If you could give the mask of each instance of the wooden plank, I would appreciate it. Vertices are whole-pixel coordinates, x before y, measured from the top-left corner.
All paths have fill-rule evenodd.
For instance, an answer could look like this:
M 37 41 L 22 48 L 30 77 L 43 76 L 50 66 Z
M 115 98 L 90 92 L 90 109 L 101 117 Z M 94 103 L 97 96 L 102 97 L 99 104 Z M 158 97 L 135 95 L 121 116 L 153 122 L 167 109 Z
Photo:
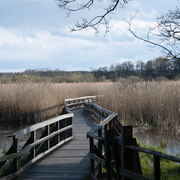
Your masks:
M 111 166 L 110 159 L 110 141 L 109 140 L 110 136 L 110 132 L 106 130 L 105 133 L 105 149 L 106 163 L 106 178 L 107 180 L 111 180 L 112 179 L 111 172 L 111 168 L 110 164 Z
M 154 156 L 154 180 L 160 180 L 160 158 L 156 156 Z
M 72 101 L 76 100 L 89 99 L 95 99 L 102 96 L 103 95 L 99 95 L 95 96 L 88 96 L 75 98 L 67 99 L 64 100 L 66 101 Z
M 64 119 L 73 117 L 74 116 L 73 113 L 69 114 L 61 115 L 59 116 L 46 121 L 42 122 L 36 124 L 23 129 L 15 132 L 7 136 L 9 137 L 13 137 L 15 134 L 16 138 L 18 138 L 24 136 L 26 134 L 30 133 L 35 130 L 39 129 L 43 127 L 54 123 L 58 121 L 60 121 Z
M 30 150 L 32 148 L 38 145 L 39 144 L 40 144 L 53 137 L 62 132 L 68 130 L 66 129 L 70 129 L 74 126 L 73 125 L 69 125 L 71 126 L 68 126 L 57 131 L 51 134 L 50 135 L 43 138 L 39 140 L 38 140 L 35 142 L 27 146 L 23 149 L 20 151 L 19 152 L 8 155 L 1 157 L 0 158 L 0 162 L 2 162 L 6 160 L 16 158 L 22 155 L 26 152 Z
M 97 156 L 91 153 L 89 153 L 89 157 L 94 160 L 101 164 L 101 165 L 105 166 L 105 160 L 100 158 Z
M 101 107 L 94 103 L 89 103 L 85 101 L 84 103 L 87 104 L 87 103 L 94 107 L 98 110 L 105 112 L 106 114 L 110 114 L 108 115 L 115 113 L 113 112 L 108 110 Z
M 95 135 L 94 134 L 100 129 L 104 126 L 108 124 L 107 123 L 113 119 L 113 118 L 117 116 L 117 113 L 113 113 L 115 114 L 112 114 L 105 119 L 105 120 L 100 123 L 94 128 L 90 131 L 88 133 L 87 131 L 87 136 L 93 137 L 92 136 L 94 137 L 92 138 L 101 139 L 103 138 L 98 137 Z
M 32 167 L 27 169 L 20 177 L 24 179 L 32 178 L 33 179 L 74 179 L 78 180 L 80 179 L 84 179 L 89 175 L 90 171 L 90 159 L 88 154 L 89 152 L 89 141 L 86 137 L 86 133 L 92 128 L 95 127 L 94 123 L 87 117 L 82 115 L 83 109 L 79 109 L 72 112 L 76 113 L 73 119 L 73 126 L 76 130 L 73 133 L 73 141 L 71 141 L 52 152 L 47 156 L 40 161 L 37 161 Z M 83 130 L 81 133 L 79 133 L 83 127 L 86 131 Z M 45 175 L 42 173 L 45 172 Z
M 119 169 L 120 174 L 126 177 L 130 178 L 134 180 L 153 180 L 149 178 L 143 176 L 130 171 L 120 168 Z
M 104 118 L 94 111 L 90 109 L 88 109 L 85 107 L 83 108 L 93 113 L 94 114 L 96 115 L 94 116 L 98 116 L 94 119 L 96 119 L 99 124 L 99 120 L 97 120 L 97 117 L 103 121 L 104 119 Z
M 125 148 L 130 149 L 141 152 L 154 155 L 160 158 L 162 158 L 176 162 L 180 163 L 180 158 L 174 157 L 175 156 L 170 156 L 166 154 L 164 154 L 160 152 L 150 150 L 135 146 L 125 146 Z

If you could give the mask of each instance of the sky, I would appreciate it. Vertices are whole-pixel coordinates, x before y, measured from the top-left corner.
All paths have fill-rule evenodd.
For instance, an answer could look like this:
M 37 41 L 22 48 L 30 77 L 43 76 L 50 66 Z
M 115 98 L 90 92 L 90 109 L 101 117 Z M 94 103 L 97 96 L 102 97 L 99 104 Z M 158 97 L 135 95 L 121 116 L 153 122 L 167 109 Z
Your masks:
M 142 0 L 133 0 L 128 3 L 124 9 L 117 9 L 114 14 L 111 15 L 111 22 L 110 20 L 111 27 L 110 31 L 104 36 L 105 33 L 103 27 L 100 27 L 100 33 L 96 37 L 94 29 L 85 30 L 72 33 L 69 28 L 75 25 L 77 21 L 84 17 L 89 18 L 102 13 L 105 6 L 108 1 L 104 0 L 103 3 L 97 3 L 92 7 L 91 11 L 72 12 L 69 18 L 66 17 L 66 12 L 59 9 L 54 0 L 0 0 L 0 72 L 21 72 L 27 69 L 42 69 L 46 68 L 54 70 L 58 68 L 58 69 L 66 71 L 75 71 L 82 70 L 87 71 L 105 66 L 109 67 L 113 64 L 114 65 L 128 61 L 135 63 L 140 60 L 145 61 L 152 60 L 160 56 L 160 55 L 150 50 L 148 44 L 133 37 L 131 33 L 127 30 L 128 25 L 124 19 L 129 20 L 131 15 L 135 14 L 137 10 L 139 11 L 134 20 L 132 26 L 133 30 L 142 37 L 146 37 L 149 28 L 153 26 L 156 21 L 156 17 L 166 13 L 170 10 L 174 10 L 179 1 L 175 0 L 152 0 L 148 1 Z

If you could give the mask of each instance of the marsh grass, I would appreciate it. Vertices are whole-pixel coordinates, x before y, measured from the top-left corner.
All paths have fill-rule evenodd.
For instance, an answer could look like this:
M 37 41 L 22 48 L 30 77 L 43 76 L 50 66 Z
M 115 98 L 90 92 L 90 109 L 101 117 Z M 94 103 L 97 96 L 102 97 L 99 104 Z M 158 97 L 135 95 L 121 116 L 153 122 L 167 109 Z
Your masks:
M 160 126 L 167 129 L 170 124 L 174 124 L 178 128 L 180 116 L 180 81 L 171 81 L 155 82 L 139 82 L 129 83 L 125 82 L 115 83 L 110 82 L 104 83 L 63 83 L 59 84 L 53 83 L 30 83 L 8 84 L 0 84 L 0 121 L 29 121 L 37 120 L 42 121 L 55 116 L 59 115 L 63 107 L 63 99 L 94 95 L 104 95 L 104 98 L 98 99 L 98 104 L 102 107 L 118 113 L 122 123 L 126 121 L 133 122 L 134 125 L 139 125 L 146 122 L 159 127 Z
M 161 159 L 160 162 L 161 176 L 161 180 L 179 180 L 180 178 L 180 164 L 178 163 L 173 162 L 165 159 Z M 140 161 L 143 174 L 145 176 L 149 178 L 153 178 L 154 174 L 153 173 L 153 155 L 149 155 L 145 153 L 139 153 Z M 139 140 L 138 139 L 138 143 L 140 147 L 148 149 L 155 151 L 161 152 L 165 154 L 167 154 L 160 145 L 158 148 L 157 146 L 149 146 L 145 143 L 144 143 Z
M 93 95 L 97 95 L 100 91 L 99 87 L 94 84 L 84 83 L 74 83 L 70 84 L 64 83 L 60 84 L 48 83 L 38 83 L 40 84 L 32 83 L 20 83 L 18 84 L 0 84 L 0 120 L 5 122 L 10 121 L 23 121 L 33 123 L 34 120 L 42 121 L 59 115 L 61 113 L 63 106 L 63 100 L 67 98 L 73 98 L 82 96 Z
M 99 100 L 99 105 L 105 108 L 118 113 L 120 119 L 123 124 L 125 120 L 126 121 L 131 121 L 135 124 L 141 124 L 145 123 L 152 124 L 156 126 L 161 126 L 164 130 L 168 130 L 168 126 L 172 124 L 176 125 L 178 127 L 180 120 L 180 81 L 170 81 L 166 82 L 147 82 L 125 83 L 113 83 L 108 86 L 104 92 L 104 97 L 100 102 Z

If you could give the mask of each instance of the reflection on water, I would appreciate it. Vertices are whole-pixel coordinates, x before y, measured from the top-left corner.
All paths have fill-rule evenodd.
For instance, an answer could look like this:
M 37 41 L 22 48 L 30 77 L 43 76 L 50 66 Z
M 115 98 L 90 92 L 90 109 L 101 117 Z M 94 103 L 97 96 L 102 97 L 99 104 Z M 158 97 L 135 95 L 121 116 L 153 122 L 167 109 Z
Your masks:
M 163 143 L 167 144 L 167 147 L 163 148 L 167 153 L 171 155 L 180 157 L 180 135 L 177 135 L 174 130 L 173 128 L 168 130 L 169 131 L 164 132 L 157 129 L 151 129 L 145 130 L 138 128 L 133 128 L 134 136 L 135 137 L 139 139 L 143 142 L 145 142 L 150 146 L 160 146 L 161 143 Z M 3 153 L 3 148 L 5 148 L 9 149 L 12 144 L 12 138 L 7 138 L 6 134 L 7 135 L 8 135 L 16 131 L 24 128 L 28 126 L 30 126 L 30 124 L 26 125 L 24 125 L 21 123 L 11 123 L 11 124 L 3 122 L 3 123 L 4 124 L 0 123 L 0 157 Z M 30 135 L 25 136 L 21 139 L 18 139 L 18 143 L 20 149 L 26 141 L 27 139 Z M 40 136 L 40 132 L 36 134 L 38 134 L 38 136 Z
M 24 128 L 28 126 L 31 126 L 29 125 L 25 125 L 21 123 L 15 122 L 17 123 L 14 123 L 10 122 L 12 123 L 7 122 L 9 123 L 4 122 L 0 122 L 0 156 L 3 155 L 3 148 L 9 149 L 13 142 L 13 138 L 12 137 L 8 138 L 7 139 L 7 135 L 8 135 L 14 132 Z M 26 137 L 25 135 L 22 139 L 18 139 L 18 143 L 20 149 L 21 148 L 28 138 L 29 136 L 28 134 Z
M 151 129 L 144 131 L 139 131 L 138 128 L 134 128 L 134 136 L 139 139 L 143 142 L 147 143 L 150 146 L 155 146 L 159 147 L 162 143 L 167 145 L 167 147 L 163 148 L 169 155 L 176 156 L 180 157 L 180 135 L 177 135 L 174 130 L 173 128 L 168 130 L 169 131 L 164 132 L 157 129 Z

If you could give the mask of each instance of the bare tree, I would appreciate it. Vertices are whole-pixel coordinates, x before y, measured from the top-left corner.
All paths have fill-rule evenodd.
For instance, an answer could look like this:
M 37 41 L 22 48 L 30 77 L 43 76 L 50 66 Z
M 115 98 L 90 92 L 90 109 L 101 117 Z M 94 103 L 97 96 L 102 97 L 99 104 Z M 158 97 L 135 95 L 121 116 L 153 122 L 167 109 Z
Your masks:
M 133 16 L 131 17 L 129 21 L 125 21 L 129 24 L 128 29 L 133 35 L 135 37 L 152 45 L 151 47 L 160 47 L 162 55 L 173 59 L 179 60 L 180 56 L 180 8 L 178 7 L 176 7 L 176 9 L 172 11 L 170 9 L 169 12 L 158 17 L 157 18 L 157 22 L 155 26 L 149 29 L 148 33 L 146 38 L 142 37 L 139 35 L 133 30 L 132 29 L 132 23 L 137 13 Z M 157 41 L 156 42 L 150 39 L 153 37 L 157 37 Z
M 93 28 L 97 34 L 98 32 L 99 34 L 99 26 L 101 25 L 105 26 L 106 30 L 105 33 L 107 33 L 108 32 L 110 27 L 109 22 L 111 18 L 107 18 L 107 16 L 113 13 L 119 8 L 124 8 L 127 3 L 132 0 L 110 0 L 106 1 L 102 0 L 97 0 L 96 2 L 106 2 L 107 4 L 106 8 L 104 9 L 104 13 L 96 16 L 89 20 L 85 17 L 83 17 L 81 22 L 77 21 L 77 22 L 74 27 L 71 27 L 71 31 L 77 31 L 89 28 Z M 93 0 L 54 0 L 57 2 L 57 6 L 61 9 L 66 11 L 67 15 L 68 18 L 72 12 L 79 11 L 87 9 L 90 10 L 92 9 L 94 4 L 95 4 L 95 1 Z

